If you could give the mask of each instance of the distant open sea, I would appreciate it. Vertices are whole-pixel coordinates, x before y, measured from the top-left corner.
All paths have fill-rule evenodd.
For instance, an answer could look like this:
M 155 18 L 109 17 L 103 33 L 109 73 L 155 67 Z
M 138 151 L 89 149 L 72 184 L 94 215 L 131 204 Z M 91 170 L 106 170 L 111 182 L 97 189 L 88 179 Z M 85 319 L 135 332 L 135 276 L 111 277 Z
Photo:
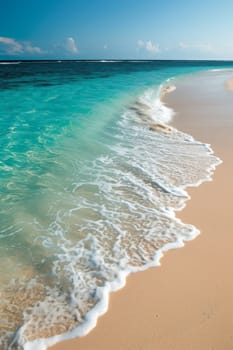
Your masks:
M 85 334 L 94 327 L 98 316 L 107 310 L 109 291 L 123 287 L 127 274 L 157 265 L 163 251 L 183 245 L 183 241 L 194 238 L 199 232 L 195 227 L 183 223 L 175 217 L 175 211 L 182 209 L 188 196 L 184 189 L 189 186 L 196 186 L 208 179 L 219 161 L 213 154 L 208 145 L 196 141 L 190 136 L 168 126 L 174 113 L 160 101 L 162 86 L 171 86 L 174 78 L 209 69 L 233 68 L 233 62 L 183 61 L 44 61 L 40 62 L 0 62 L 0 324 L 0 349 L 45 349 L 48 345 L 64 339 Z

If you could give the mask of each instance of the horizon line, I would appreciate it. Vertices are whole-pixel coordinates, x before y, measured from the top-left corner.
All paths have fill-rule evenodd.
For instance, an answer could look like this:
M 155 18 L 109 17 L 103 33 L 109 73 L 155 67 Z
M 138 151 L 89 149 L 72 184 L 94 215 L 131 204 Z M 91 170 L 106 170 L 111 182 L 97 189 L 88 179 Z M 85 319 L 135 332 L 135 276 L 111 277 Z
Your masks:
M 175 59 L 138 59 L 134 58 L 130 59 L 116 59 L 112 58 L 112 59 L 108 58 L 108 59 L 103 58 L 99 59 L 62 59 L 56 58 L 58 59 L 0 59 L 0 62 L 41 62 L 45 61 L 50 62 L 101 62 L 102 60 L 103 64 L 106 60 L 106 62 L 110 61 L 119 62 L 123 62 L 138 61 L 144 62 L 165 61 L 191 61 L 204 62 L 206 61 L 211 62 L 209 61 L 216 62 L 233 62 L 233 58 L 231 59 L 181 59 L 183 58 Z

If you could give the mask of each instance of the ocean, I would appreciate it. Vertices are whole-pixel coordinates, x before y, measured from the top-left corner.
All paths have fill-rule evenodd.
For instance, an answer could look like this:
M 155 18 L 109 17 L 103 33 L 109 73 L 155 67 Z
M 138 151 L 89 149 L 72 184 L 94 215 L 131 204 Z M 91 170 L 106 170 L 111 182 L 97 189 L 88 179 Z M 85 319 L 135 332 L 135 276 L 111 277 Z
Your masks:
M 37 61 L 31 62 L 0 62 L 0 223 L 0 349 L 42 349 L 61 340 L 85 334 L 95 326 L 97 318 L 107 310 L 109 293 L 124 286 L 128 274 L 158 265 L 164 251 L 181 246 L 199 233 L 198 229 L 177 219 L 175 213 L 183 208 L 188 197 L 186 188 L 210 180 L 214 169 L 220 162 L 209 146 L 169 126 L 175 113 L 162 103 L 160 97 L 164 87 L 173 87 L 175 80 L 200 71 L 227 68 L 233 68 L 233 62 L 187 61 Z

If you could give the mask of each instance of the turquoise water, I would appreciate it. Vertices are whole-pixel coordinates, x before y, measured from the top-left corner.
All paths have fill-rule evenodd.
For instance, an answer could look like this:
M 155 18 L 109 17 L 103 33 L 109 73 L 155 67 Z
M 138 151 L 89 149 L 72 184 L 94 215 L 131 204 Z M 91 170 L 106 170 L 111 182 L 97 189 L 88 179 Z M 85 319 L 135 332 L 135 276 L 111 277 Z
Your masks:
M 232 63 L 154 61 L 148 62 L 46 62 L 11 64 L 0 64 L 0 170 L 1 185 L 0 218 L 1 222 L 0 235 L 0 294 L 0 349 L 40 348 L 66 337 L 83 334 L 93 326 L 98 315 L 105 311 L 109 291 L 121 287 L 128 273 L 146 268 L 157 263 L 162 250 L 181 245 L 183 240 L 192 239 L 198 232 L 193 226 L 184 224 L 176 219 L 174 211 L 182 208 L 187 198 L 185 187 L 198 184 L 209 177 L 218 161 L 207 146 L 176 130 L 165 128 L 172 118 L 172 112 L 162 104 L 159 98 L 161 84 L 173 84 L 171 78 L 207 69 L 233 67 Z

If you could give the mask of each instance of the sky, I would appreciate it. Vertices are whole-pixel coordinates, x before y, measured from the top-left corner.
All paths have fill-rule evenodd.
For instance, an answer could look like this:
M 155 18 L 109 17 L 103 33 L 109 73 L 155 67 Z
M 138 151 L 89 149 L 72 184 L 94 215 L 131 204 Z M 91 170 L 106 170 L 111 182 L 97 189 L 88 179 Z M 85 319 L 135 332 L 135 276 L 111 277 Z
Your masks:
M 0 59 L 113 59 L 233 59 L 233 0 L 117 0 L 0 0 Z

